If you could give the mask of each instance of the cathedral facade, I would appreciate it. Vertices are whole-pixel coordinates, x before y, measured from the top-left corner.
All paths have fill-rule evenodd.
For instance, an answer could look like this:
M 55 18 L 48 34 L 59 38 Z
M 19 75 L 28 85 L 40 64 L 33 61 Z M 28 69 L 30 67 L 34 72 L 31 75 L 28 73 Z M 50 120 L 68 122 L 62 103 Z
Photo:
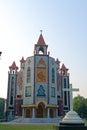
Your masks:
M 65 113 L 69 111 L 70 107 L 70 92 L 68 91 L 62 90 L 69 88 L 69 75 L 68 70 L 63 63 L 61 67 L 60 66 L 60 62 L 57 57 L 56 61 L 55 58 L 51 57 L 50 54 L 47 49 L 48 49 L 48 45 L 45 42 L 42 33 L 41 33 L 37 42 L 38 43 L 34 45 L 34 55 L 26 58 L 26 61 L 23 56 L 21 60 L 20 61 L 20 70 L 17 66 L 15 62 L 15 60 L 9 68 L 8 77 L 8 83 L 7 102 L 7 108 L 6 112 L 7 118 L 8 121 L 12 120 L 16 118 L 22 117 L 23 118 L 37 118 L 35 119 L 42 118 L 57 118 L 64 115 Z

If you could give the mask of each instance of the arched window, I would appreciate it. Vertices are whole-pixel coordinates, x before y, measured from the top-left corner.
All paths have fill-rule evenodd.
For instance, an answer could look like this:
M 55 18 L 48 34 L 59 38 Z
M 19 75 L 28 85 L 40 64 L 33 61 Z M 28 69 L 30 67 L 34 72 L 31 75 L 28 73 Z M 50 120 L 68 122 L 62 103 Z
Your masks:
M 25 97 L 30 97 L 31 95 L 31 86 L 26 86 L 25 91 Z
M 44 54 L 44 49 L 45 48 L 41 47 L 39 49 L 39 54 Z
M 64 78 L 64 87 L 65 89 L 67 84 L 66 83 L 66 78 Z
M 11 80 L 11 90 L 10 94 L 11 92 L 10 97 L 10 105 L 13 105 L 13 101 L 14 93 L 14 77 L 12 77 Z
M 31 71 L 29 66 L 27 69 L 27 83 L 29 83 L 31 79 Z
M 55 88 L 53 87 L 51 87 L 51 97 L 55 97 Z
M 52 83 L 55 83 L 55 71 L 53 67 L 52 70 Z

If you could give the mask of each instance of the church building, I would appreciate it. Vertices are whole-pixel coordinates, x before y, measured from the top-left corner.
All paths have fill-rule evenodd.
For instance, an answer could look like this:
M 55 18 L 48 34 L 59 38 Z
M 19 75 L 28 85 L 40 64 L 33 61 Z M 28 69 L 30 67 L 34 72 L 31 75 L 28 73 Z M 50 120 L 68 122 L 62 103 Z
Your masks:
M 64 90 L 70 87 L 69 76 L 68 69 L 63 63 L 60 68 L 60 61 L 50 56 L 50 54 L 48 50 L 48 45 L 46 44 L 44 39 L 42 33 L 41 33 L 36 44 L 34 46 L 34 55 L 26 58 L 26 60 L 23 56 L 20 61 L 20 67 L 19 69 L 14 60 L 11 66 L 9 66 L 8 79 L 7 101 L 6 116 L 7 114 L 7 121 L 10 121 L 16 118 L 33 118 L 38 120 L 39 118 L 50 119 L 61 117 L 65 115 L 65 113 L 69 111 L 70 109 L 70 92 Z

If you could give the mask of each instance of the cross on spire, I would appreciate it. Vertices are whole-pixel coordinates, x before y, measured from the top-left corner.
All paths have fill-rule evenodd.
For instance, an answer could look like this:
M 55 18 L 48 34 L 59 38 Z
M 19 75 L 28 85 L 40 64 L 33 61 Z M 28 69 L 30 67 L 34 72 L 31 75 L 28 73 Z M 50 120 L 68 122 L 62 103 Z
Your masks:
M 72 88 L 72 84 L 71 83 L 69 88 L 63 88 L 63 91 L 69 91 L 70 93 L 70 110 L 73 110 L 73 91 L 79 91 L 79 88 Z
M 40 31 L 42 35 L 43 30 L 40 30 Z
M 42 34 L 42 30 L 40 30 L 41 33 L 38 40 L 37 44 L 40 45 L 46 45 Z

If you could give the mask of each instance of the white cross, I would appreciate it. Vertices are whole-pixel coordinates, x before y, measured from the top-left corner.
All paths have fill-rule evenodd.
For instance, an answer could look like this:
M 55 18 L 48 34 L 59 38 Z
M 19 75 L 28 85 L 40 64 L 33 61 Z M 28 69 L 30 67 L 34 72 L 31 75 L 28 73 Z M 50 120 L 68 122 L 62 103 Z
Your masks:
M 69 91 L 70 93 L 70 110 L 73 110 L 73 91 L 79 91 L 79 88 L 72 88 L 72 84 L 68 85 L 71 87 L 67 88 L 63 88 L 63 91 Z

